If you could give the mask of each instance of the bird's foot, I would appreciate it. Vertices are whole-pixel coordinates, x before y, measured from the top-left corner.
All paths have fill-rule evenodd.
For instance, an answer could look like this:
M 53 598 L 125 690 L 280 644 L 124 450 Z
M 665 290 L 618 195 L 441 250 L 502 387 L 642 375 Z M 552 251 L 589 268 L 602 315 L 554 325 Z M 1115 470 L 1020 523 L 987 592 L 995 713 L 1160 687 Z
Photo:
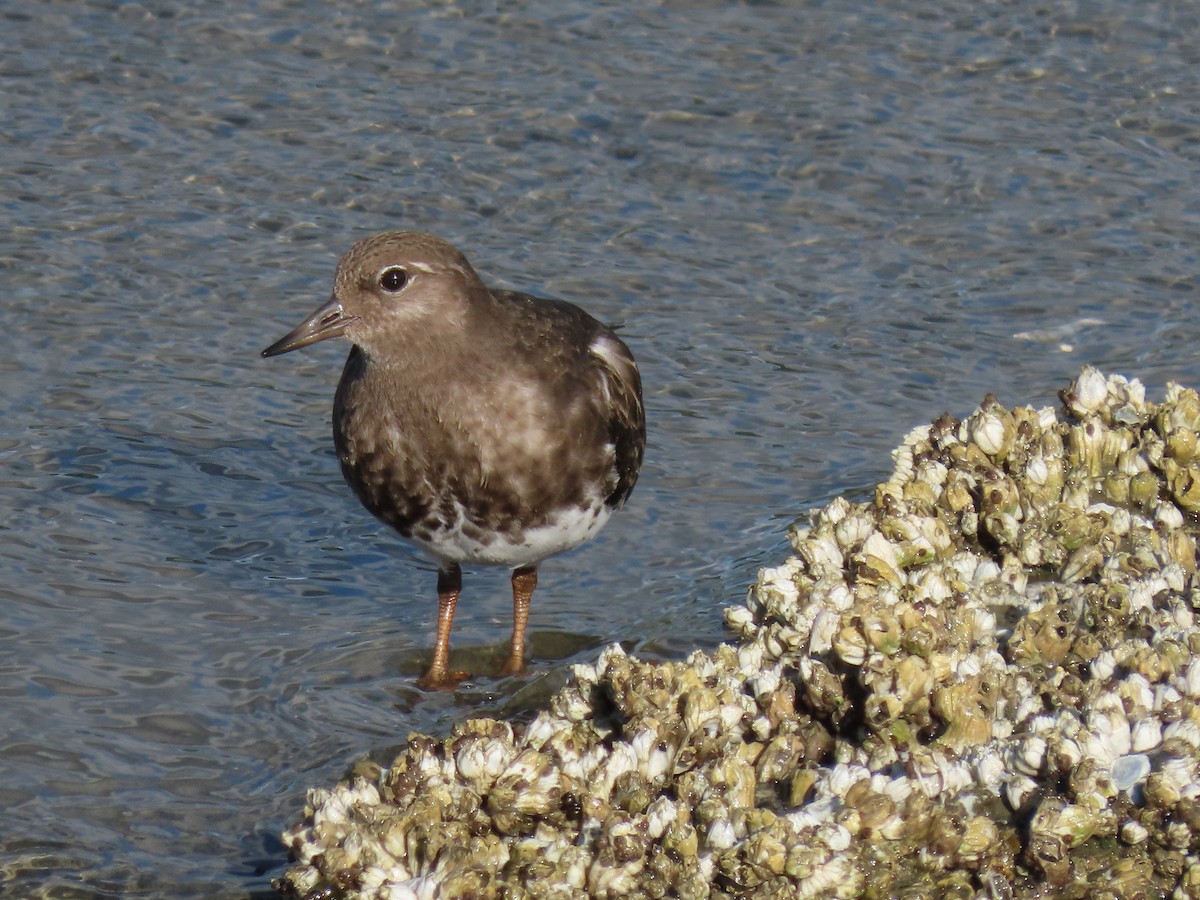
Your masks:
M 463 681 L 470 677 L 470 673 L 462 670 L 451 670 L 430 668 L 427 672 L 418 679 L 416 683 L 419 689 L 430 691 L 441 690 L 451 690 L 455 688 Z
M 497 677 L 503 677 L 526 674 L 527 670 L 522 657 L 510 657 L 497 673 Z

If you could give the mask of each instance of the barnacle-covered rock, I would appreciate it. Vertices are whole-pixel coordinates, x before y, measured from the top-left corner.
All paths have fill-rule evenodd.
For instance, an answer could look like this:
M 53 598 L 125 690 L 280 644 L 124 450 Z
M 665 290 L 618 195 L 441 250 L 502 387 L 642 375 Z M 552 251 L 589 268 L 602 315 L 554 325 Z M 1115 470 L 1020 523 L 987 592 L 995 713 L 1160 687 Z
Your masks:
M 610 647 L 573 677 L 527 725 L 480 719 L 459 723 L 443 741 L 416 735 L 388 769 L 359 772 L 332 789 L 311 790 L 302 821 L 284 835 L 295 863 L 276 885 L 291 897 L 708 897 L 1007 896 L 1200 897 L 1200 597 L 1196 566 L 1200 515 L 1200 394 L 1171 384 L 1162 404 L 1147 402 L 1141 383 L 1087 368 L 1062 394 L 1065 417 L 1051 409 L 1007 408 L 990 395 L 963 421 L 947 415 L 910 433 L 894 454 L 894 471 L 867 503 L 838 498 L 789 530 L 794 555 L 760 574 L 745 603 L 725 616 L 740 643 L 676 662 L 646 664 Z

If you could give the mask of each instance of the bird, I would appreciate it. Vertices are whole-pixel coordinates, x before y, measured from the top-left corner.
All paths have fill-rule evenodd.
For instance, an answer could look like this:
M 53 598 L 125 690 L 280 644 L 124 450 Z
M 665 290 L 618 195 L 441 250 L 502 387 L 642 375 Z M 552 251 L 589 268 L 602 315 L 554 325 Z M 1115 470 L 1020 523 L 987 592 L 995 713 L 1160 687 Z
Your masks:
M 333 402 L 333 439 L 342 474 L 365 508 L 437 562 L 438 613 L 432 662 L 416 684 L 424 690 L 450 690 L 470 675 L 450 668 L 450 634 L 462 586 L 462 565 L 500 565 L 512 569 L 513 623 L 509 654 L 498 675 L 525 673 L 526 628 L 539 565 L 548 557 L 576 547 L 595 536 L 633 491 L 643 460 L 646 430 L 640 371 L 630 350 L 614 330 L 572 303 L 486 286 L 462 252 L 440 237 L 417 231 L 389 231 L 358 241 L 338 260 L 331 298 L 261 354 L 269 358 L 332 338 L 344 338 L 351 346 Z

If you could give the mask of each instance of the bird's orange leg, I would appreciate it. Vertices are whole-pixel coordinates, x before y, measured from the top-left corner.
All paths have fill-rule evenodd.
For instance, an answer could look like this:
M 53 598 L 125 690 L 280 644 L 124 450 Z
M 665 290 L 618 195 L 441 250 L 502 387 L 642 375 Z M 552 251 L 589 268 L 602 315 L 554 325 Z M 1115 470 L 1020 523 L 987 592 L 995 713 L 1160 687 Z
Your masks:
M 525 636 L 531 601 L 537 582 L 537 571 L 535 566 L 526 566 L 514 570 L 512 577 L 513 601 L 513 628 L 509 658 L 498 674 L 502 676 L 521 674 L 525 671 L 524 657 L 525 647 Z
M 449 671 L 449 642 L 456 606 L 461 590 L 461 567 L 456 563 L 449 563 L 439 569 L 437 586 L 439 601 L 436 641 L 431 665 L 417 683 L 420 688 L 428 690 L 442 690 L 451 689 L 470 675 L 466 671 Z

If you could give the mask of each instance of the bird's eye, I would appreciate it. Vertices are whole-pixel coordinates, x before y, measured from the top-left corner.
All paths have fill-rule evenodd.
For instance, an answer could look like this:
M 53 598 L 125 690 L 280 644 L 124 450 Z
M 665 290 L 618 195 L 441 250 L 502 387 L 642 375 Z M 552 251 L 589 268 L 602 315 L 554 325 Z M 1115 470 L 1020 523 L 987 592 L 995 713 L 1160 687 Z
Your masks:
M 393 266 L 383 270 L 379 277 L 379 285 L 384 291 L 391 292 L 398 292 L 406 285 L 408 278 L 406 271 L 402 268 L 397 266 Z

